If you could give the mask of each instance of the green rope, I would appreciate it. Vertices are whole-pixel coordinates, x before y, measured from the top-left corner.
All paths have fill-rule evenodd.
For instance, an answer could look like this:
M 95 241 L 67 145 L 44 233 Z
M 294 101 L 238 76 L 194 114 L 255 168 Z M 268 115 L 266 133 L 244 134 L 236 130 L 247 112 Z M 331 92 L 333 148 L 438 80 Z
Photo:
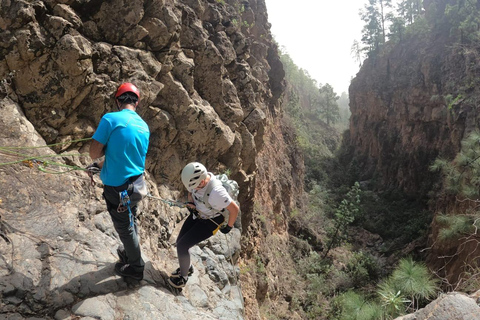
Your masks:
M 74 140 L 69 141 L 51 144 L 43 146 L 27 147 L 18 147 L 6 146 L 0 147 L 0 149 L 32 149 L 45 148 L 49 148 L 54 146 L 67 144 L 85 141 L 91 140 L 93 138 L 84 138 L 80 139 Z
M 29 162 L 33 163 L 38 164 L 38 169 L 44 173 L 57 174 L 63 174 L 71 172 L 76 170 L 87 171 L 85 168 L 49 161 L 43 161 L 39 159 L 45 159 L 62 157 L 75 156 L 87 156 L 87 154 L 61 154 L 37 156 L 30 156 L 13 150 L 17 150 L 35 149 L 42 148 L 48 148 L 60 145 L 69 144 L 78 142 L 91 140 L 93 138 L 83 138 L 64 142 L 51 144 L 43 146 L 27 147 L 4 146 L 0 146 L 0 152 L 10 156 L 17 156 L 22 157 L 22 159 L 13 161 L 0 163 L 0 166 L 10 165 L 20 163 Z M 66 168 L 68 169 L 66 171 L 62 171 L 50 170 L 46 169 L 47 166 L 54 166 Z
M 27 161 L 42 159 L 54 158 L 72 156 L 84 156 L 87 154 L 66 154 L 60 155 L 54 154 L 56 155 L 37 156 L 33 156 L 29 157 L 19 160 L 8 162 L 0 163 L 0 166 L 15 164 Z M 85 171 L 86 169 L 75 166 L 71 166 L 65 165 L 59 163 L 55 163 L 55 165 L 71 167 L 74 167 L 80 170 L 84 170 Z
M 43 146 L 27 147 L 4 146 L 0 146 L 0 152 L 6 153 L 8 155 L 24 157 L 22 159 L 14 161 L 0 163 L 0 166 L 9 165 L 25 162 L 32 161 L 39 163 L 39 170 L 46 173 L 58 174 L 70 172 L 75 170 L 79 170 L 86 171 L 86 169 L 76 166 L 66 165 L 61 163 L 45 161 L 40 161 L 37 159 L 42 159 L 62 157 L 73 156 L 86 156 L 86 154 L 71 154 L 35 156 L 29 156 L 22 153 L 16 152 L 12 150 L 34 149 L 43 148 L 48 148 L 60 145 L 69 144 L 78 142 L 91 140 L 93 138 L 83 138 L 81 139 L 73 140 L 64 142 L 56 143 Z M 56 166 L 65 167 L 69 169 L 66 171 L 49 171 L 44 168 L 48 165 L 52 165 Z

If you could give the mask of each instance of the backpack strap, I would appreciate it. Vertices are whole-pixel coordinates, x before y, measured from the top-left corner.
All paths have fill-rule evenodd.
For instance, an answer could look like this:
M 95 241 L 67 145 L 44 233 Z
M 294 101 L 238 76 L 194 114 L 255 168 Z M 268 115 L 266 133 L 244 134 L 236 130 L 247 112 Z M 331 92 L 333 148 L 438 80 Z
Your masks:
M 211 180 L 210 180 L 206 187 L 206 191 L 205 192 L 202 201 L 209 210 L 211 210 L 214 208 L 209 204 L 208 200 L 210 195 L 212 191 L 215 187 L 223 185 L 221 181 L 217 179 L 213 179 Z

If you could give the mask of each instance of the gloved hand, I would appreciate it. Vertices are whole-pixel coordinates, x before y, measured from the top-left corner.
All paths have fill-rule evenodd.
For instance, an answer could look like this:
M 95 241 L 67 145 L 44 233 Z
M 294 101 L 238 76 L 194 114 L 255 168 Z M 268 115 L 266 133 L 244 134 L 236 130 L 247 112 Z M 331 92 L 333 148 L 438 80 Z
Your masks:
M 232 229 L 232 227 L 231 227 L 227 224 L 221 228 L 220 227 L 220 231 L 224 234 L 225 234 L 229 233 Z
M 84 169 L 86 169 L 88 174 L 90 175 L 94 175 L 95 174 L 100 173 L 101 169 L 98 164 L 99 163 L 95 162 L 89 165 Z

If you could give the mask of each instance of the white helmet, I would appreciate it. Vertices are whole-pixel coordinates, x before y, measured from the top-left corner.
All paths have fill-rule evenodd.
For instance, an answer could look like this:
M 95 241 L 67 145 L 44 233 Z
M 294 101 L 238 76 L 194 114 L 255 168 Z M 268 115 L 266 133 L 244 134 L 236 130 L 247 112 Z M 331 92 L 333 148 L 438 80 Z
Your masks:
M 203 180 L 207 177 L 207 171 L 205 167 L 201 163 L 197 162 L 191 162 L 184 167 L 181 173 L 181 178 L 183 183 L 187 189 L 187 190 L 191 190 L 197 188 L 200 183 Z

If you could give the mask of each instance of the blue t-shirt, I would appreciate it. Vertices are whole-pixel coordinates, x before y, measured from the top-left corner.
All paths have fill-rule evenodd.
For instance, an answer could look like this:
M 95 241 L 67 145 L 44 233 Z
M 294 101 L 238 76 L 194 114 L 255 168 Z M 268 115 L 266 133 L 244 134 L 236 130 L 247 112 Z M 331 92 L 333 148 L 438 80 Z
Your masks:
M 116 187 L 126 183 L 129 178 L 143 173 L 145 168 L 145 160 L 148 148 L 150 132 L 148 126 L 145 122 L 134 110 L 124 109 L 120 111 L 108 113 L 103 116 L 96 131 L 92 138 L 105 146 L 105 160 L 100 175 L 102 182 L 106 185 Z

